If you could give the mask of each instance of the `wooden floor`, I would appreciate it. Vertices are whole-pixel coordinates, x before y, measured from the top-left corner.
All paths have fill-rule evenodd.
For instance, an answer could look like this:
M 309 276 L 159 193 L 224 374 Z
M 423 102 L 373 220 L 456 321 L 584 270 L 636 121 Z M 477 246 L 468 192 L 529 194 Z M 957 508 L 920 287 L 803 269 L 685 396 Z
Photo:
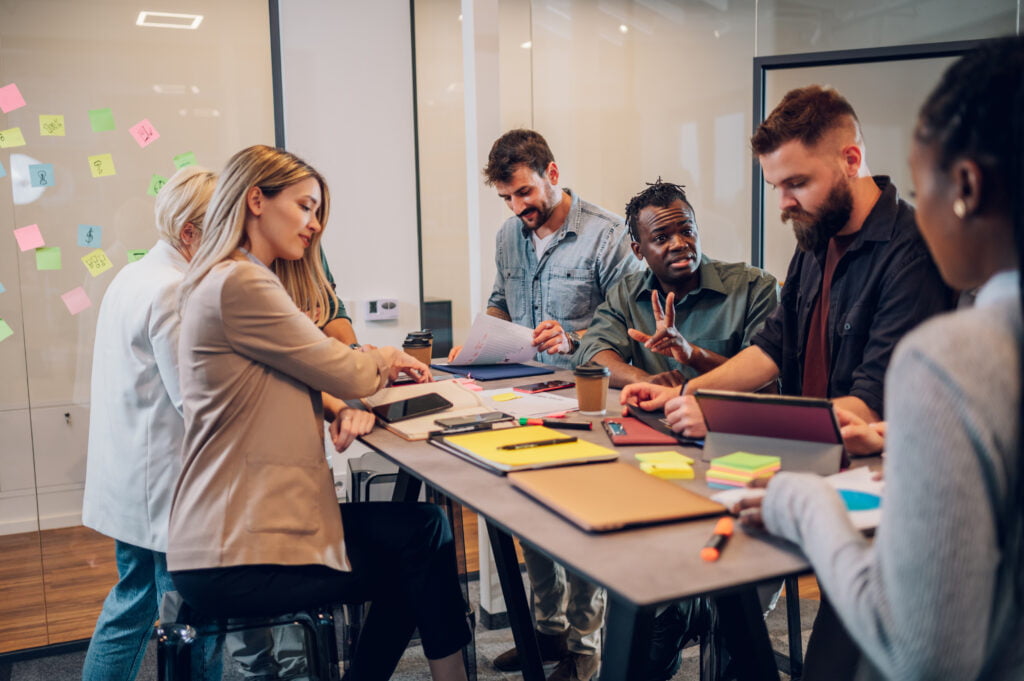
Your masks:
M 90 637 L 104 598 L 117 578 L 113 541 L 83 526 L 46 531 L 0 536 L 0 653 L 81 639 Z M 467 573 L 477 572 L 479 567 L 476 515 L 469 511 L 463 511 L 463 527 L 466 547 L 465 560 Z M 821 598 L 813 575 L 800 578 L 800 598 Z

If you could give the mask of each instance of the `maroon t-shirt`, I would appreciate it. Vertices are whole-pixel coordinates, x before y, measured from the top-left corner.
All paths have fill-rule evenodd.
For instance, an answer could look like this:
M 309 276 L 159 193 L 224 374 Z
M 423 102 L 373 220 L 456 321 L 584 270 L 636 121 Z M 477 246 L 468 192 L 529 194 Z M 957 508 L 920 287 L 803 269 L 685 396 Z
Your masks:
M 828 335 L 829 298 L 833 276 L 839 262 L 856 235 L 857 234 L 833 237 L 828 244 L 822 277 L 820 293 L 816 301 L 809 324 L 807 342 L 805 346 L 802 396 L 828 398 L 830 358 L 830 345 Z

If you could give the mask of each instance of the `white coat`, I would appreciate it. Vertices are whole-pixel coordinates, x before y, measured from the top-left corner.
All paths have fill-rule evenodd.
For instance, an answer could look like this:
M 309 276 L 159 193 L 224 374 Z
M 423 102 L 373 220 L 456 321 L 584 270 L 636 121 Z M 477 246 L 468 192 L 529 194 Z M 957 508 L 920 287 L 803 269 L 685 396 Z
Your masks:
M 168 520 L 174 486 L 181 467 L 181 450 L 184 428 L 177 366 L 179 329 L 178 290 L 189 263 L 169 244 L 161 239 L 143 258 L 124 267 L 114 278 L 101 303 L 96 332 L 91 383 L 91 405 L 86 478 L 83 507 L 83 524 L 117 540 L 154 551 L 166 552 Z

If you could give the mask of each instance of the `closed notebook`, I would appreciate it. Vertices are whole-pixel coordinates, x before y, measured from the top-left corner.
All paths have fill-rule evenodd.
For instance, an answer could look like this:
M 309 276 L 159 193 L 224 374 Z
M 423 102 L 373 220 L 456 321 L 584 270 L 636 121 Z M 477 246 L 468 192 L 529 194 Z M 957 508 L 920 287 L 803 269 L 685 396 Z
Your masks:
M 566 433 L 541 426 L 518 427 L 433 438 L 430 443 L 468 459 L 479 465 L 499 472 L 570 465 L 589 462 L 615 460 L 618 456 L 616 452 L 605 447 L 580 439 L 575 442 L 503 451 L 502 446 L 514 445 L 566 437 Z
M 677 445 L 677 440 L 674 436 L 661 432 L 633 417 L 623 417 L 619 418 L 606 418 L 602 420 L 602 424 L 612 443 L 617 446 L 632 445 Z
M 634 466 L 619 461 L 578 467 L 560 468 L 509 473 L 508 477 L 514 486 L 583 529 L 592 532 L 603 532 L 639 526 L 724 514 L 726 510 L 725 506 L 675 484 L 644 473 Z

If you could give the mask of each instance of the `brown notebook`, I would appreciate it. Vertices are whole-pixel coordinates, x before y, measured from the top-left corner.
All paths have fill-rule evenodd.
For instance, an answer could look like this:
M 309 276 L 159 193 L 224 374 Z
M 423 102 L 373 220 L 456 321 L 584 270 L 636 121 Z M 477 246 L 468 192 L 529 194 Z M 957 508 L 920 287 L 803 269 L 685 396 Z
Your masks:
M 723 514 L 727 509 L 722 505 L 703 496 L 672 483 L 649 475 L 627 463 L 613 462 L 515 472 L 507 474 L 514 486 L 585 530 L 593 532 L 603 532 L 644 525 Z

